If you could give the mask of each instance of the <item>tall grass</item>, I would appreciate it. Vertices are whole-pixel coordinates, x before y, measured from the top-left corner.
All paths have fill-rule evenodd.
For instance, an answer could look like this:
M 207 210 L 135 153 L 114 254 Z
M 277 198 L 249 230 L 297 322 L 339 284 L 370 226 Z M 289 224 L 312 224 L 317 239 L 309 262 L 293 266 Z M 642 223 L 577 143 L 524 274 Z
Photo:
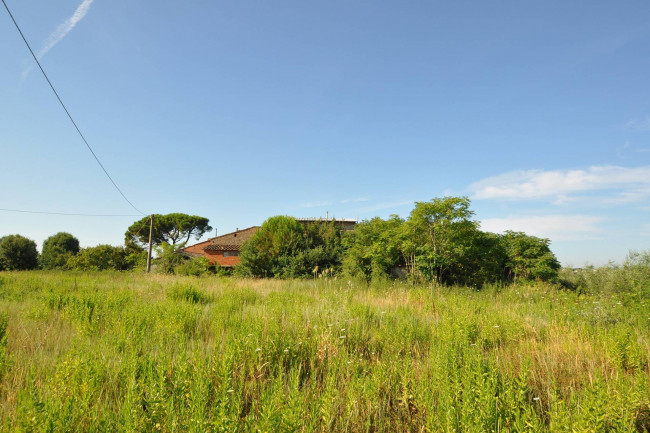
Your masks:
M 344 280 L 282 281 L 180 277 L 111 273 L 69 273 L 29 272 L 0 274 L 0 407 L 0 431 L 316 431 L 379 432 L 464 431 L 468 432 L 547 431 L 643 431 L 649 411 L 650 289 L 619 293 L 577 293 L 546 285 L 495 287 L 479 292 L 464 288 L 436 289 L 388 283 L 367 286 Z

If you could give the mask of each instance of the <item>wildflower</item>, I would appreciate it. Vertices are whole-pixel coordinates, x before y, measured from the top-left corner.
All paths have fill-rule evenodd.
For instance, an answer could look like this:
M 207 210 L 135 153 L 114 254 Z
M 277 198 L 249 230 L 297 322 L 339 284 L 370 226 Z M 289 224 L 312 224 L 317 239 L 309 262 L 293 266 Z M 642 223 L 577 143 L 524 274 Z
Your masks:
M 533 399 L 534 401 L 538 401 L 541 399 L 538 397 L 534 397 Z
M 339 339 L 344 339 L 347 337 L 344 335 L 342 336 L 340 336 Z
M 234 389 L 229 389 L 225 392 L 229 393 L 233 393 L 234 391 Z
M 289 351 L 288 347 L 287 349 L 284 349 L 285 354 L 286 353 L 289 352 Z
M 499 325 L 494 325 L 494 328 L 498 328 L 501 326 Z
M 257 347 L 255 351 L 258 352 L 262 350 L 262 349 L 258 347 L 258 349 Z

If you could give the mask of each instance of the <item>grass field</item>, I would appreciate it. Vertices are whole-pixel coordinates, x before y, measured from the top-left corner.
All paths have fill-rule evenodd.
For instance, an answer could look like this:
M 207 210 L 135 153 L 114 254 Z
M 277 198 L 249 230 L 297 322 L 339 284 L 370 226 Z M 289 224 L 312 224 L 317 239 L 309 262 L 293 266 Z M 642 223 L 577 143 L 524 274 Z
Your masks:
M 497 432 L 501 431 L 608 432 L 643 431 L 650 423 L 650 387 L 648 363 L 650 348 L 650 288 L 640 293 L 582 295 L 543 285 L 490 288 L 478 292 L 463 288 L 437 289 L 388 283 L 369 287 L 344 280 L 290 281 L 176 277 L 122 273 L 65 273 L 29 272 L 0 274 L 0 431 L 269 431 L 334 431 L 365 432 L 433 431 Z

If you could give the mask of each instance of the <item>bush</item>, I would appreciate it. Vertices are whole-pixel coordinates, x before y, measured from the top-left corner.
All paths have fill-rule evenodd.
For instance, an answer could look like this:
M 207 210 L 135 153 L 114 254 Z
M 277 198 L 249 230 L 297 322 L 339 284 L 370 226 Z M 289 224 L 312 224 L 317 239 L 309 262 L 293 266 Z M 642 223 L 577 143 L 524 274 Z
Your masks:
M 123 247 L 107 245 L 99 245 L 95 247 L 84 248 L 76 255 L 69 258 L 66 266 L 70 269 L 86 271 L 117 270 L 119 271 L 132 269 L 133 263 L 129 260 Z
M 169 274 L 173 274 L 176 267 L 182 264 L 184 258 L 177 251 L 177 246 L 163 242 L 158 246 L 156 247 L 157 257 L 155 263 L 155 267 L 157 272 Z M 178 248 L 182 248 L 185 244 L 181 244 Z
M 290 216 L 275 216 L 266 220 L 252 238 L 245 242 L 242 248 L 240 256 L 241 261 L 236 271 L 239 275 L 259 277 L 298 278 L 312 277 L 315 273 L 319 273 L 326 269 L 336 272 L 340 269 L 343 252 L 340 229 L 334 221 L 326 222 L 316 222 L 303 225 Z
M 589 266 L 583 269 L 561 269 L 560 276 L 561 284 L 566 287 L 588 293 L 615 293 L 620 292 L 646 290 L 650 289 L 650 251 L 641 252 L 630 251 L 622 265 L 611 263 L 598 267 Z
M 0 270 L 26 270 L 38 268 L 38 253 L 35 242 L 29 239 L 19 235 L 10 235 L 0 238 Z
M 178 275 L 193 276 L 199 276 L 216 273 L 215 268 L 207 257 L 195 257 L 184 261 L 173 269 L 173 272 Z M 217 264 L 218 270 L 222 268 Z
M 51 236 L 44 241 L 41 257 L 41 266 L 45 269 L 61 269 L 65 268 L 69 259 L 80 251 L 79 240 L 69 233 L 61 232 Z

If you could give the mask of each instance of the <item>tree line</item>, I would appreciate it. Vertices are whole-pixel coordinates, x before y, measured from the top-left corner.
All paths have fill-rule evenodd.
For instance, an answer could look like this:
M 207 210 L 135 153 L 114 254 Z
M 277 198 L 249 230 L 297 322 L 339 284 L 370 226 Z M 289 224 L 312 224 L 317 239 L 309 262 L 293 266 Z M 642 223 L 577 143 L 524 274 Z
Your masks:
M 301 223 L 289 216 L 277 216 L 267 219 L 253 237 L 243 244 L 240 254 L 240 263 L 235 270 L 236 275 L 253 277 L 298 278 L 341 275 L 366 280 L 405 278 L 438 284 L 480 286 L 488 283 L 507 282 L 522 279 L 554 280 L 561 266 L 549 247 L 549 240 L 514 232 L 498 234 L 481 231 L 467 197 L 443 197 L 424 202 L 416 202 L 407 219 L 394 215 L 387 219 L 377 218 L 363 221 L 350 231 L 343 230 L 335 221 Z M 101 245 L 80 249 L 78 240 L 69 233 L 58 233 L 45 240 L 40 256 L 34 242 L 19 235 L 0 237 L 0 270 L 32 269 L 38 267 L 47 269 L 98 270 L 130 270 L 144 267 L 149 234 L 150 216 L 133 223 L 126 231 L 124 246 Z M 152 240 L 157 249 L 156 269 L 168 273 L 201 274 L 216 270 L 205 257 L 187 259 L 178 252 L 191 238 L 199 239 L 211 229 L 208 218 L 178 213 L 154 216 Z
M 150 216 L 135 222 L 127 229 L 123 247 L 103 244 L 86 248 L 80 248 L 79 240 L 70 233 L 60 232 L 46 239 L 40 254 L 34 241 L 20 235 L 11 235 L 0 238 L 0 270 L 12 270 L 49 269 L 91 271 L 111 270 L 124 271 L 144 268 L 147 257 L 146 246 L 148 242 L 150 223 Z M 152 242 L 158 250 L 158 260 L 162 268 L 169 271 L 170 263 L 173 269 L 183 264 L 181 258 L 176 254 L 178 249 L 192 238 L 198 239 L 211 229 L 208 218 L 180 213 L 162 214 L 154 215 L 155 224 L 152 234 Z M 210 267 L 203 262 L 203 266 L 197 270 L 187 269 L 195 273 L 202 273 Z M 196 268 L 197 263 L 192 263 L 192 267 Z
M 268 219 L 248 242 L 244 244 L 240 257 L 242 261 L 235 271 L 241 276 L 296 278 L 312 276 L 341 274 L 367 280 L 397 278 L 407 278 L 439 284 L 481 286 L 487 283 L 506 282 L 523 279 L 554 280 L 561 266 L 549 247 L 550 240 L 510 231 L 502 235 L 481 231 L 479 222 L 472 219 L 474 212 L 470 210 L 470 200 L 466 197 L 444 197 L 425 202 L 417 202 L 406 220 L 395 215 L 387 219 L 375 218 L 358 223 L 353 231 L 343 231 L 335 222 L 302 224 L 288 216 L 278 216 Z

